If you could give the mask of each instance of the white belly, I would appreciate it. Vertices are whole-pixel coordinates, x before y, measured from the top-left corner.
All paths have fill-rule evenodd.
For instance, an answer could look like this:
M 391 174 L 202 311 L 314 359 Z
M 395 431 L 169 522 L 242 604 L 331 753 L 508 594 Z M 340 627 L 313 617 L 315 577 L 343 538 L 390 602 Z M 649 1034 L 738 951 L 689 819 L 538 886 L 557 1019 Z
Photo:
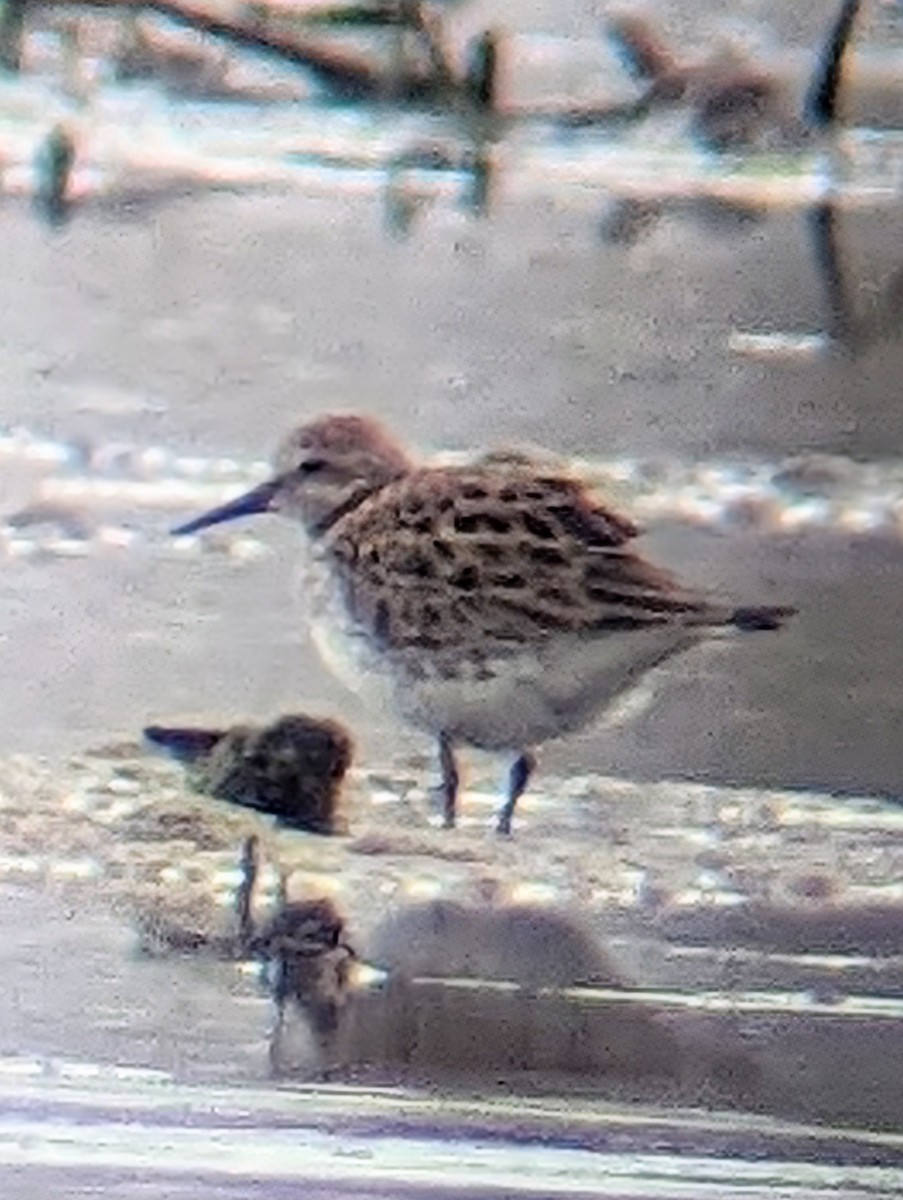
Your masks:
M 333 574 L 321 559 L 311 556 L 299 577 L 300 598 L 307 617 L 311 638 L 322 661 L 332 675 L 350 691 L 359 696 L 367 706 L 376 710 L 396 709 L 395 692 L 396 682 L 383 657 L 371 642 L 350 620 Z
M 507 654 L 488 661 L 490 678 L 478 677 L 477 672 L 464 669 L 458 678 L 445 679 L 408 680 L 398 702 L 412 722 L 486 749 L 516 750 L 542 743 L 584 727 L 637 687 L 650 669 L 700 640 L 697 632 L 652 629 L 641 632 L 591 637 L 573 637 L 550 640 L 537 651 Z
M 657 628 L 604 635 L 562 636 L 521 651 L 511 648 L 486 661 L 484 671 L 461 655 L 453 656 L 456 673 L 443 677 L 432 655 L 412 665 L 409 658 L 384 654 L 350 622 L 333 577 L 323 563 L 314 561 L 306 571 L 302 585 L 312 638 L 325 665 L 347 687 L 373 709 L 398 712 L 407 722 L 434 734 L 445 731 L 450 737 L 487 749 L 516 750 L 545 742 L 584 726 L 634 689 L 651 668 L 697 643 L 704 634 L 699 629 Z

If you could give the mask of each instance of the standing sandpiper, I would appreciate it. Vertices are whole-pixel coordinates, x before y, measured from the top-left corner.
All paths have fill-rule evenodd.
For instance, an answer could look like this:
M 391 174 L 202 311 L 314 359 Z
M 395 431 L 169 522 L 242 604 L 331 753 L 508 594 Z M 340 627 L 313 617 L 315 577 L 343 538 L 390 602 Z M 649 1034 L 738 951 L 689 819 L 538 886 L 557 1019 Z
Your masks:
M 351 415 L 331 415 L 303 425 L 288 436 L 276 455 L 274 476 L 250 492 L 174 530 L 178 536 L 251 514 L 277 511 L 301 522 L 311 547 L 303 586 L 313 638 L 325 662 L 349 687 L 395 707 L 406 720 L 438 737 L 446 827 L 454 826 L 459 779 L 454 754 L 456 742 L 516 754 L 496 828 L 505 834 L 535 764 L 531 747 L 582 727 L 662 662 L 723 631 L 775 630 L 794 612 L 789 607 L 733 607 L 716 604 L 684 588 L 630 549 L 640 530 L 567 473 L 518 455 L 493 455 L 466 467 L 417 466 L 373 419 Z

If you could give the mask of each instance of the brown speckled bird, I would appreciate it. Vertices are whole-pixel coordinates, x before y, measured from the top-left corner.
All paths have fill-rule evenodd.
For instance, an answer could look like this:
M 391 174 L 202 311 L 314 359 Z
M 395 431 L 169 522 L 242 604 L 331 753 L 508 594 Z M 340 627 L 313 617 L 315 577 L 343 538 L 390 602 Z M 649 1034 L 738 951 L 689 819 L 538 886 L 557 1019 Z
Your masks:
M 353 757 L 353 744 L 349 734 L 337 722 L 291 713 L 264 727 L 238 725 L 225 730 L 183 727 L 149 726 L 143 732 L 148 741 L 164 749 L 186 765 L 192 783 L 197 790 L 229 802 L 273 815 L 285 826 L 323 834 L 338 832 L 337 806 L 341 784 Z
M 841 0 L 816 58 L 802 108 L 798 113 L 770 66 L 748 62 L 734 54 L 718 55 L 700 62 L 683 62 L 673 55 L 649 20 L 632 12 L 613 13 L 607 21 L 607 33 L 633 74 L 648 87 L 637 111 L 675 104 L 685 105 L 691 115 L 691 128 L 698 141 L 715 151 L 796 146 L 836 122 L 843 66 L 851 44 L 862 0 Z
M 490 455 L 470 466 L 418 466 L 374 420 L 358 416 L 326 416 L 296 429 L 279 448 L 274 477 L 246 494 L 173 531 L 182 535 L 249 514 L 276 511 L 300 521 L 309 542 L 303 585 L 313 637 L 326 662 L 347 685 L 395 708 L 407 720 L 439 739 L 446 826 L 454 825 L 458 782 L 454 749 L 456 742 L 517 754 L 497 829 L 506 833 L 535 761 L 530 747 L 582 727 L 664 661 L 724 631 L 776 630 L 793 610 L 786 607 L 730 607 L 695 594 L 638 555 L 632 545 L 639 529 L 563 470 L 520 455 Z

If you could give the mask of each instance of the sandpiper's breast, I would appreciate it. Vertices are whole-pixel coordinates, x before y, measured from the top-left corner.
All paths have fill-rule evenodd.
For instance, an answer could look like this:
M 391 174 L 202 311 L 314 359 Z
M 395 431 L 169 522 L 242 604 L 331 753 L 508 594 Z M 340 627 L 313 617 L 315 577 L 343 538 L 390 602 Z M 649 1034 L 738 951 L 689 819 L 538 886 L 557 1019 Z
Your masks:
M 351 619 L 340 580 L 323 553 L 314 548 L 306 557 L 298 578 L 298 590 L 312 640 L 324 665 L 348 690 L 358 695 L 368 707 L 390 709 L 395 706 L 394 694 L 396 681 L 388 663 L 366 631 Z

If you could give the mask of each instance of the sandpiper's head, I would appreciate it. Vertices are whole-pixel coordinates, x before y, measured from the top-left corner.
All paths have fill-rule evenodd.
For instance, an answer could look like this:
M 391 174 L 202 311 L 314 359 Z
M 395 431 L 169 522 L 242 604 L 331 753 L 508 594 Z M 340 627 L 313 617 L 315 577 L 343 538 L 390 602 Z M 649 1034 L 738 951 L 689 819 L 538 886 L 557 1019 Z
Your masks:
M 207 527 L 257 513 L 278 512 L 300 521 L 313 537 L 322 533 L 374 491 L 407 473 L 412 468 L 408 458 L 377 422 L 365 417 L 350 415 L 324 416 L 295 429 L 281 444 L 275 457 L 275 475 L 249 492 L 175 529 L 177 535 L 193 533 Z

